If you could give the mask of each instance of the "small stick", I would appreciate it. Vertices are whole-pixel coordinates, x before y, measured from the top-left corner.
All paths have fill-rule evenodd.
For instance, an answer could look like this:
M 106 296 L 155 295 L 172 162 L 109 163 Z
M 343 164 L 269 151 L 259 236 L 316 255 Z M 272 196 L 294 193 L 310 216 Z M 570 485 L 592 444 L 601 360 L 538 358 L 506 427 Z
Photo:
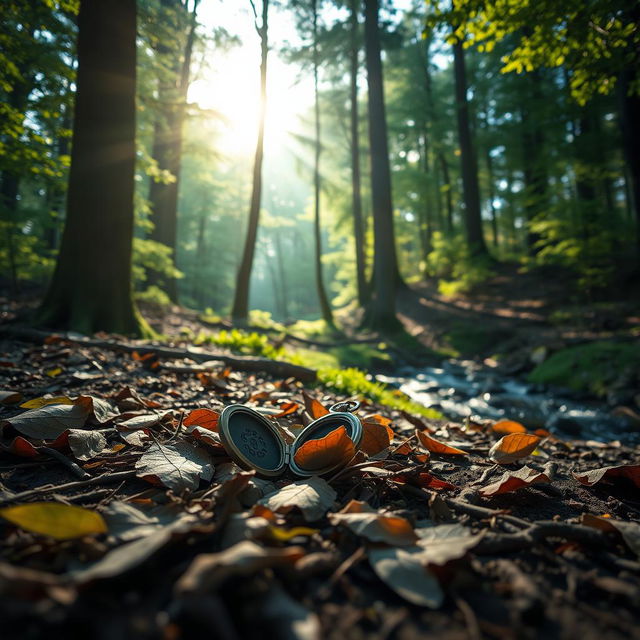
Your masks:
M 318 598 L 325 599 L 329 597 L 332 588 L 348 570 L 360 561 L 365 555 L 365 549 L 361 545 L 353 554 L 343 561 L 330 578 L 327 585 L 318 593 Z
M 0 506 L 44 494 L 83 487 L 97 485 L 103 483 L 109 483 L 118 482 L 136 477 L 136 470 L 127 471 L 112 473 L 111 472 L 87 479 L 68 483 L 56 486 L 54 485 L 46 485 L 18 493 L 0 500 Z
M 36 447 L 37 452 L 47 455 L 59 462 L 69 470 L 74 475 L 82 480 L 86 480 L 92 476 L 74 462 L 58 451 L 49 447 L 44 446 Z

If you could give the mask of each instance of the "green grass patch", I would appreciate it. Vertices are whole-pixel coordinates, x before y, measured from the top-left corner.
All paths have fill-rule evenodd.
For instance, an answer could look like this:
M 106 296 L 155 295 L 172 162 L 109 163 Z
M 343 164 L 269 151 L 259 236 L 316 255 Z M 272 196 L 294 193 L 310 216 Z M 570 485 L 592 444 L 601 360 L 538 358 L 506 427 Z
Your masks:
M 427 408 L 420 404 L 413 401 L 399 390 L 390 388 L 386 385 L 370 380 L 362 370 L 352 368 L 344 369 L 322 369 L 318 371 L 318 380 L 325 387 L 340 393 L 354 397 L 365 397 L 378 404 L 393 409 L 401 410 L 428 418 L 442 418 L 442 414 L 435 410 Z
M 640 344 L 627 342 L 598 341 L 561 350 L 555 353 L 533 370 L 529 376 L 530 382 L 552 384 L 580 391 L 587 391 L 602 396 L 620 379 L 640 370 Z

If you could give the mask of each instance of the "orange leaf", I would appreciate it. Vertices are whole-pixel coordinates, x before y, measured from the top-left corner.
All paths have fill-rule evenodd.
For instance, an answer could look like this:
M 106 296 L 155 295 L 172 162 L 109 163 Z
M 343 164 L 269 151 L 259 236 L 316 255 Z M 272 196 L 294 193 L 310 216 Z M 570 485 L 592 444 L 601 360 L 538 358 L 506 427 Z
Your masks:
M 363 426 L 363 434 L 359 449 L 369 455 L 374 455 L 388 448 L 394 436 L 394 432 L 388 425 L 390 422 L 380 416 L 372 416 L 361 421 Z M 376 418 L 382 418 L 379 423 Z
M 421 445 L 429 451 L 433 453 L 447 455 L 467 455 L 467 452 L 464 451 L 441 442 L 433 438 L 424 432 L 416 428 L 416 435 Z
M 514 472 L 505 472 L 499 480 L 479 490 L 479 494 L 483 496 L 492 496 L 514 491 L 533 484 L 544 483 L 550 482 L 550 478 L 545 473 L 537 471 L 527 466 L 525 466 Z
M 324 407 L 320 402 L 310 396 L 304 391 L 302 393 L 306 410 L 313 419 L 316 419 L 328 414 L 329 410 Z
M 534 435 L 519 433 L 514 433 L 503 437 L 491 447 L 489 454 L 489 458 L 493 461 L 500 464 L 508 464 L 528 455 L 533 452 L 542 438 Z
M 507 420 L 500 420 L 492 425 L 492 431 L 496 433 L 504 434 L 519 433 L 526 433 L 526 428 L 521 424 L 519 422 Z
M 220 414 L 212 410 L 204 408 L 192 410 L 183 421 L 183 426 L 199 426 L 218 433 L 218 423 Z
M 579 473 L 573 472 L 572 474 L 575 479 L 582 484 L 587 486 L 591 486 L 599 482 L 603 479 L 620 478 L 625 478 L 632 482 L 636 487 L 640 488 L 640 464 L 634 465 L 625 465 L 605 467 Z
M 272 416 L 273 418 L 277 418 L 284 417 L 293 413 L 299 408 L 298 404 L 294 402 L 289 402 L 279 407 L 282 409 L 279 413 Z
M 316 471 L 346 463 L 355 455 L 354 443 L 348 435 L 345 427 L 341 426 L 327 434 L 324 438 L 310 440 L 302 444 L 297 450 L 294 456 L 294 460 L 299 467 L 306 471 Z

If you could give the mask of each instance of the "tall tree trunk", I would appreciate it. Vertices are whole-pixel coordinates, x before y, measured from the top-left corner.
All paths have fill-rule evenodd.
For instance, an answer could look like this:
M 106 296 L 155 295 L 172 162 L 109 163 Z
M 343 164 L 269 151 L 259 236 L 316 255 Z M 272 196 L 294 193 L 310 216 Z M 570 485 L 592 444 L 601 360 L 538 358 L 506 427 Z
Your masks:
M 368 295 L 366 279 L 365 258 L 365 236 L 363 224 L 361 186 L 358 99 L 358 88 L 357 84 L 359 65 L 358 26 L 358 11 L 359 1 L 351 0 L 350 11 L 350 122 L 351 134 L 350 138 L 351 164 L 352 200 L 357 287 L 358 302 L 361 307 L 365 306 Z
M 443 187 L 445 188 L 446 210 L 446 232 L 451 235 L 453 232 L 453 208 L 452 187 L 448 163 L 443 152 L 439 150 L 438 154 L 438 158 L 443 178 Z
M 264 137 L 266 102 L 267 61 L 268 55 L 268 12 L 269 0 L 263 0 L 262 9 L 262 21 L 258 30 L 261 41 L 261 55 L 260 76 L 261 86 L 260 99 L 259 126 L 254 160 L 252 193 L 246 239 L 241 262 L 237 277 L 236 288 L 232 310 L 232 317 L 235 322 L 246 324 L 248 317 L 249 289 L 259 221 L 262 184 L 262 166 L 264 147 Z
M 453 48 L 454 54 L 455 92 L 456 96 L 458 129 L 461 155 L 461 168 L 463 184 L 465 211 L 465 223 L 467 243 L 472 254 L 478 256 L 488 255 L 482 225 L 476 154 L 471 137 L 469 119 L 469 110 L 467 98 L 467 84 L 463 44 L 458 40 Z
M 319 69 L 318 34 L 318 23 L 317 0 L 312 0 L 313 56 L 314 100 L 315 132 L 314 175 L 314 229 L 315 251 L 315 270 L 316 286 L 320 309 L 322 317 L 328 325 L 334 325 L 331 307 L 328 300 L 323 280 L 322 267 L 322 257 L 320 212 L 321 180 L 320 176 L 321 132 L 319 95 L 318 79 Z
M 60 251 L 52 281 L 40 311 L 40 322 L 50 327 L 92 333 L 99 330 L 127 334 L 140 334 L 142 325 L 132 300 L 131 273 L 135 155 L 136 35 L 136 0 L 81 0 L 79 17 L 77 89 L 66 219 Z
M 186 103 L 190 79 L 190 68 L 197 24 L 197 10 L 200 0 L 194 0 L 191 12 L 186 40 L 182 54 L 182 64 L 177 63 L 173 71 L 175 76 L 172 80 L 159 82 L 159 95 L 160 113 L 154 124 L 154 137 L 152 155 L 160 170 L 167 171 L 173 176 L 174 180 L 168 183 L 152 180 L 149 189 L 149 198 L 154 225 L 150 238 L 172 248 L 174 264 L 177 260 L 177 212 Z M 177 282 L 175 278 L 162 275 L 151 271 L 148 277 L 149 284 L 155 284 L 163 288 L 173 302 L 177 302 L 178 296 Z M 171 10 L 178 11 L 182 10 L 182 5 L 176 7 L 176 0 L 163 0 L 163 5 Z M 171 48 L 161 44 L 164 55 L 170 54 Z
M 495 248 L 499 246 L 498 224 L 497 217 L 497 212 L 494 203 L 495 198 L 494 183 L 493 160 L 491 156 L 491 150 L 487 148 L 486 155 L 486 161 L 488 176 L 489 197 L 491 217 L 492 241 Z
M 365 36 L 368 94 L 369 137 L 371 158 L 371 179 L 374 238 L 373 294 L 368 310 L 367 323 L 374 329 L 384 331 L 398 329 L 399 323 L 396 314 L 396 289 L 399 279 L 399 274 L 396 254 L 386 120 L 384 100 L 383 81 L 378 19 L 378 0 L 365 0 Z
M 627 69 L 623 70 L 620 79 L 620 124 L 622 131 L 623 148 L 628 171 L 630 187 L 629 191 L 631 195 L 631 207 L 635 213 L 636 231 L 635 243 L 636 247 L 636 261 L 640 269 L 640 156 L 639 152 L 640 146 L 640 97 L 637 86 L 638 78 L 638 69 Z M 630 94 L 630 89 L 633 85 L 635 80 L 635 92 Z

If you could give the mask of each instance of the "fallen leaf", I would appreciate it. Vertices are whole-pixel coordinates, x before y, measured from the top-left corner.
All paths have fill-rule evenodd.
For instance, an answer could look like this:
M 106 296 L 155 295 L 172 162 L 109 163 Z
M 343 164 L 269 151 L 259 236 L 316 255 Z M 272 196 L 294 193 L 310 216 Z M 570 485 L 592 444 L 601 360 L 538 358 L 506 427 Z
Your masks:
M 533 452 L 542 438 L 534 435 L 518 433 L 514 433 L 503 437 L 493 445 L 489 451 L 489 458 L 494 462 L 501 464 L 508 464 L 527 456 Z
M 280 542 L 288 542 L 297 537 L 302 536 L 309 537 L 319 532 L 319 530 L 307 527 L 294 527 L 289 529 L 285 529 L 277 526 L 269 525 L 267 532 L 270 537 Z
M 496 433 L 502 434 L 521 433 L 526 433 L 526 428 L 521 424 L 519 422 L 507 420 L 500 420 L 492 425 L 491 430 Z
M 271 417 L 275 418 L 279 418 L 284 417 L 290 415 L 294 413 L 298 410 L 299 406 L 296 402 L 288 402 L 280 407 L 281 411 Z
M 311 472 L 320 471 L 346 463 L 355 456 L 355 447 L 344 426 L 340 426 L 332 431 L 322 438 L 309 440 L 298 447 L 294 455 L 294 460 L 300 469 Z
M 389 447 L 395 435 L 394 432 L 389 425 L 391 421 L 384 418 L 378 415 L 374 415 L 361 420 L 363 427 L 363 432 L 362 439 L 359 445 L 359 449 L 370 456 L 375 455 L 383 451 Z
M 477 545 L 484 535 L 484 531 L 474 534 L 467 528 L 459 524 L 442 524 L 433 526 L 417 527 L 415 531 L 419 538 L 417 544 L 422 550 L 419 558 L 426 564 L 438 566 L 443 566 L 449 562 L 460 559 L 471 549 Z
M 196 557 L 183 575 L 176 581 L 175 592 L 180 595 L 194 593 L 209 592 L 216 589 L 230 577 L 251 575 L 261 570 L 278 566 L 291 565 L 305 555 L 305 550 L 301 547 L 269 548 L 247 540 L 238 543 L 221 552 L 209 554 L 201 554 Z
M 185 489 L 196 489 L 201 479 L 206 480 L 211 480 L 213 473 L 213 466 L 208 454 L 202 449 L 185 442 L 179 442 L 169 445 L 165 445 L 153 442 L 148 449 L 136 462 L 135 468 L 138 476 L 155 484 L 161 484 L 179 492 Z
M 436 490 L 447 489 L 457 489 L 456 485 L 453 484 L 439 478 L 428 472 L 423 472 L 413 476 L 409 477 L 401 473 L 393 476 L 393 480 L 402 484 L 409 483 L 423 488 L 427 488 Z
M 97 431 L 93 431 L 70 429 L 68 435 L 68 440 L 69 446 L 74 456 L 79 460 L 86 461 L 103 451 L 107 443 L 105 436 L 101 433 Z
M 467 452 L 464 451 L 441 442 L 433 438 L 423 431 L 416 429 L 415 432 L 419 442 L 424 447 L 430 452 L 442 455 L 457 455 L 466 456 Z
M 373 542 L 382 542 L 396 546 L 405 546 L 415 544 L 417 537 L 409 521 L 405 518 L 384 513 L 377 512 L 366 503 L 359 503 L 352 501 L 340 512 L 328 515 L 328 519 L 335 525 L 344 525 L 355 534 Z
M 216 432 L 219 430 L 218 425 L 220 414 L 212 410 L 204 408 L 192 410 L 184 419 L 182 424 L 185 426 L 198 426 Z
M 191 426 L 187 428 L 186 433 L 196 439 L 216 449 L 220 449 L 222 452 L 226 451 L 218 433 L 199 426 Z
M 506 471 L 499 480 L 479 489 L 479 494 L 486 497 L 515 491 L 522 488 L 533 484 L 546 483 L 550 483 L 550 478 L 544 473 L 531 468 L 526 465 L 517 471 Z
M 142 508 L 127 502 L 115 500 L 108 504 L 103 511 L 103 515 L 108 527 L 109 535 L 114 537 L 123 542 L 128 542 L 148 535 L 163 527 L 175 522 L 182 518 L 190 519 L 194 517 L 181 511 L 177 505 L 161 505 L 150 508 Z
M 111 404 L 104 399 L 89 395 L 81 395 L 74 399 L 74 404 L 88 407 L 89 411 L 89 422 L 92 424 L 102 425 L 112 420 L 120 414 L 113 408 Z
M 21 436 L 17 436 L 8 444 L 0 443 L 0 447 L 4 450 L 15 455 L 29 458 L 36 457 L 39 455 L 37 450 L 30 442 Z
M 105 533 L 107 529 L 106 524 L 102 516 L 97 512 L 75 506 L 53 502 L 36 502 L 27 504 L 12 506 L 0 509 L 0 516 L 14 524 L 28 531 L 49 536 L 59 540 L 78 538 L 88 535 Z
M 316 419 L 328 414 L 329 410 L 323 406 L 320 402 L 310 396 L 303 390 L 302 395 L 304 400 L 305 408 L 308 414 L 314 419 Z
M 409 602 L 416 605 L 436 609 L 440 607 L 444 600 L 444 594 L 436 577 L 425 567 L 420 559 L 422 550 L 416 546 L 407 548 L 394 548 L 372 549 L 368 552 L 369 561 L 373 569 L 380 579 L 399 595 Z
M 12 391 L 2 390 L 0 393 L 0 403 L 5 405 L 14 404 L 20 402 L 23 397 L 21 393 Z
M 640 489 L 640 464 L 632 465 L 624 465 L 604 467 L 584 472 L 572 472 L 573 477 L 582 484 L 588 486 L 592 486 L 604 479 L 619 478 L 623 478 L 627 479 Z
M 307 479 L 292 483 L 265 496 L 259 503 L 275 512 L 286 513 L 295 507 L 300 508 L 306 521 L 314 521 L 320 519 L 332 507 L 337 495 L 331 486 L 323 479 L 315 475 Z
M 581 524 L 607 532 L 615 532 L 621 535 L 628 547 L 640 558 L 640 524 L 635 522 L 629 522 L 617 520 L 610 517 L 600 516 L 600 517 L 589 514 L 582 514 L 581 519 Z
M 54 378 L 60 375 L 63 371 L 64 370 L 60 367 L 54 367 L 54 368 L 46 370 L 45 373 L 48 377 Z
M 54 440 L 70 428 L 78 429 L 84 426 L 89 414 L 89 407 L 79 404 L 51 404 L 27 411 L 19 415 L 9 418 L 5 422 L 10 424 L 23 435 L 40 440 Z
M 143 429 L 147 429 L 158 424 L 165 414 L 142 414 L 144 415 L 135 416 L 117 424 L 116 427 L 119 430 L 124 430 L 131 431 Z

